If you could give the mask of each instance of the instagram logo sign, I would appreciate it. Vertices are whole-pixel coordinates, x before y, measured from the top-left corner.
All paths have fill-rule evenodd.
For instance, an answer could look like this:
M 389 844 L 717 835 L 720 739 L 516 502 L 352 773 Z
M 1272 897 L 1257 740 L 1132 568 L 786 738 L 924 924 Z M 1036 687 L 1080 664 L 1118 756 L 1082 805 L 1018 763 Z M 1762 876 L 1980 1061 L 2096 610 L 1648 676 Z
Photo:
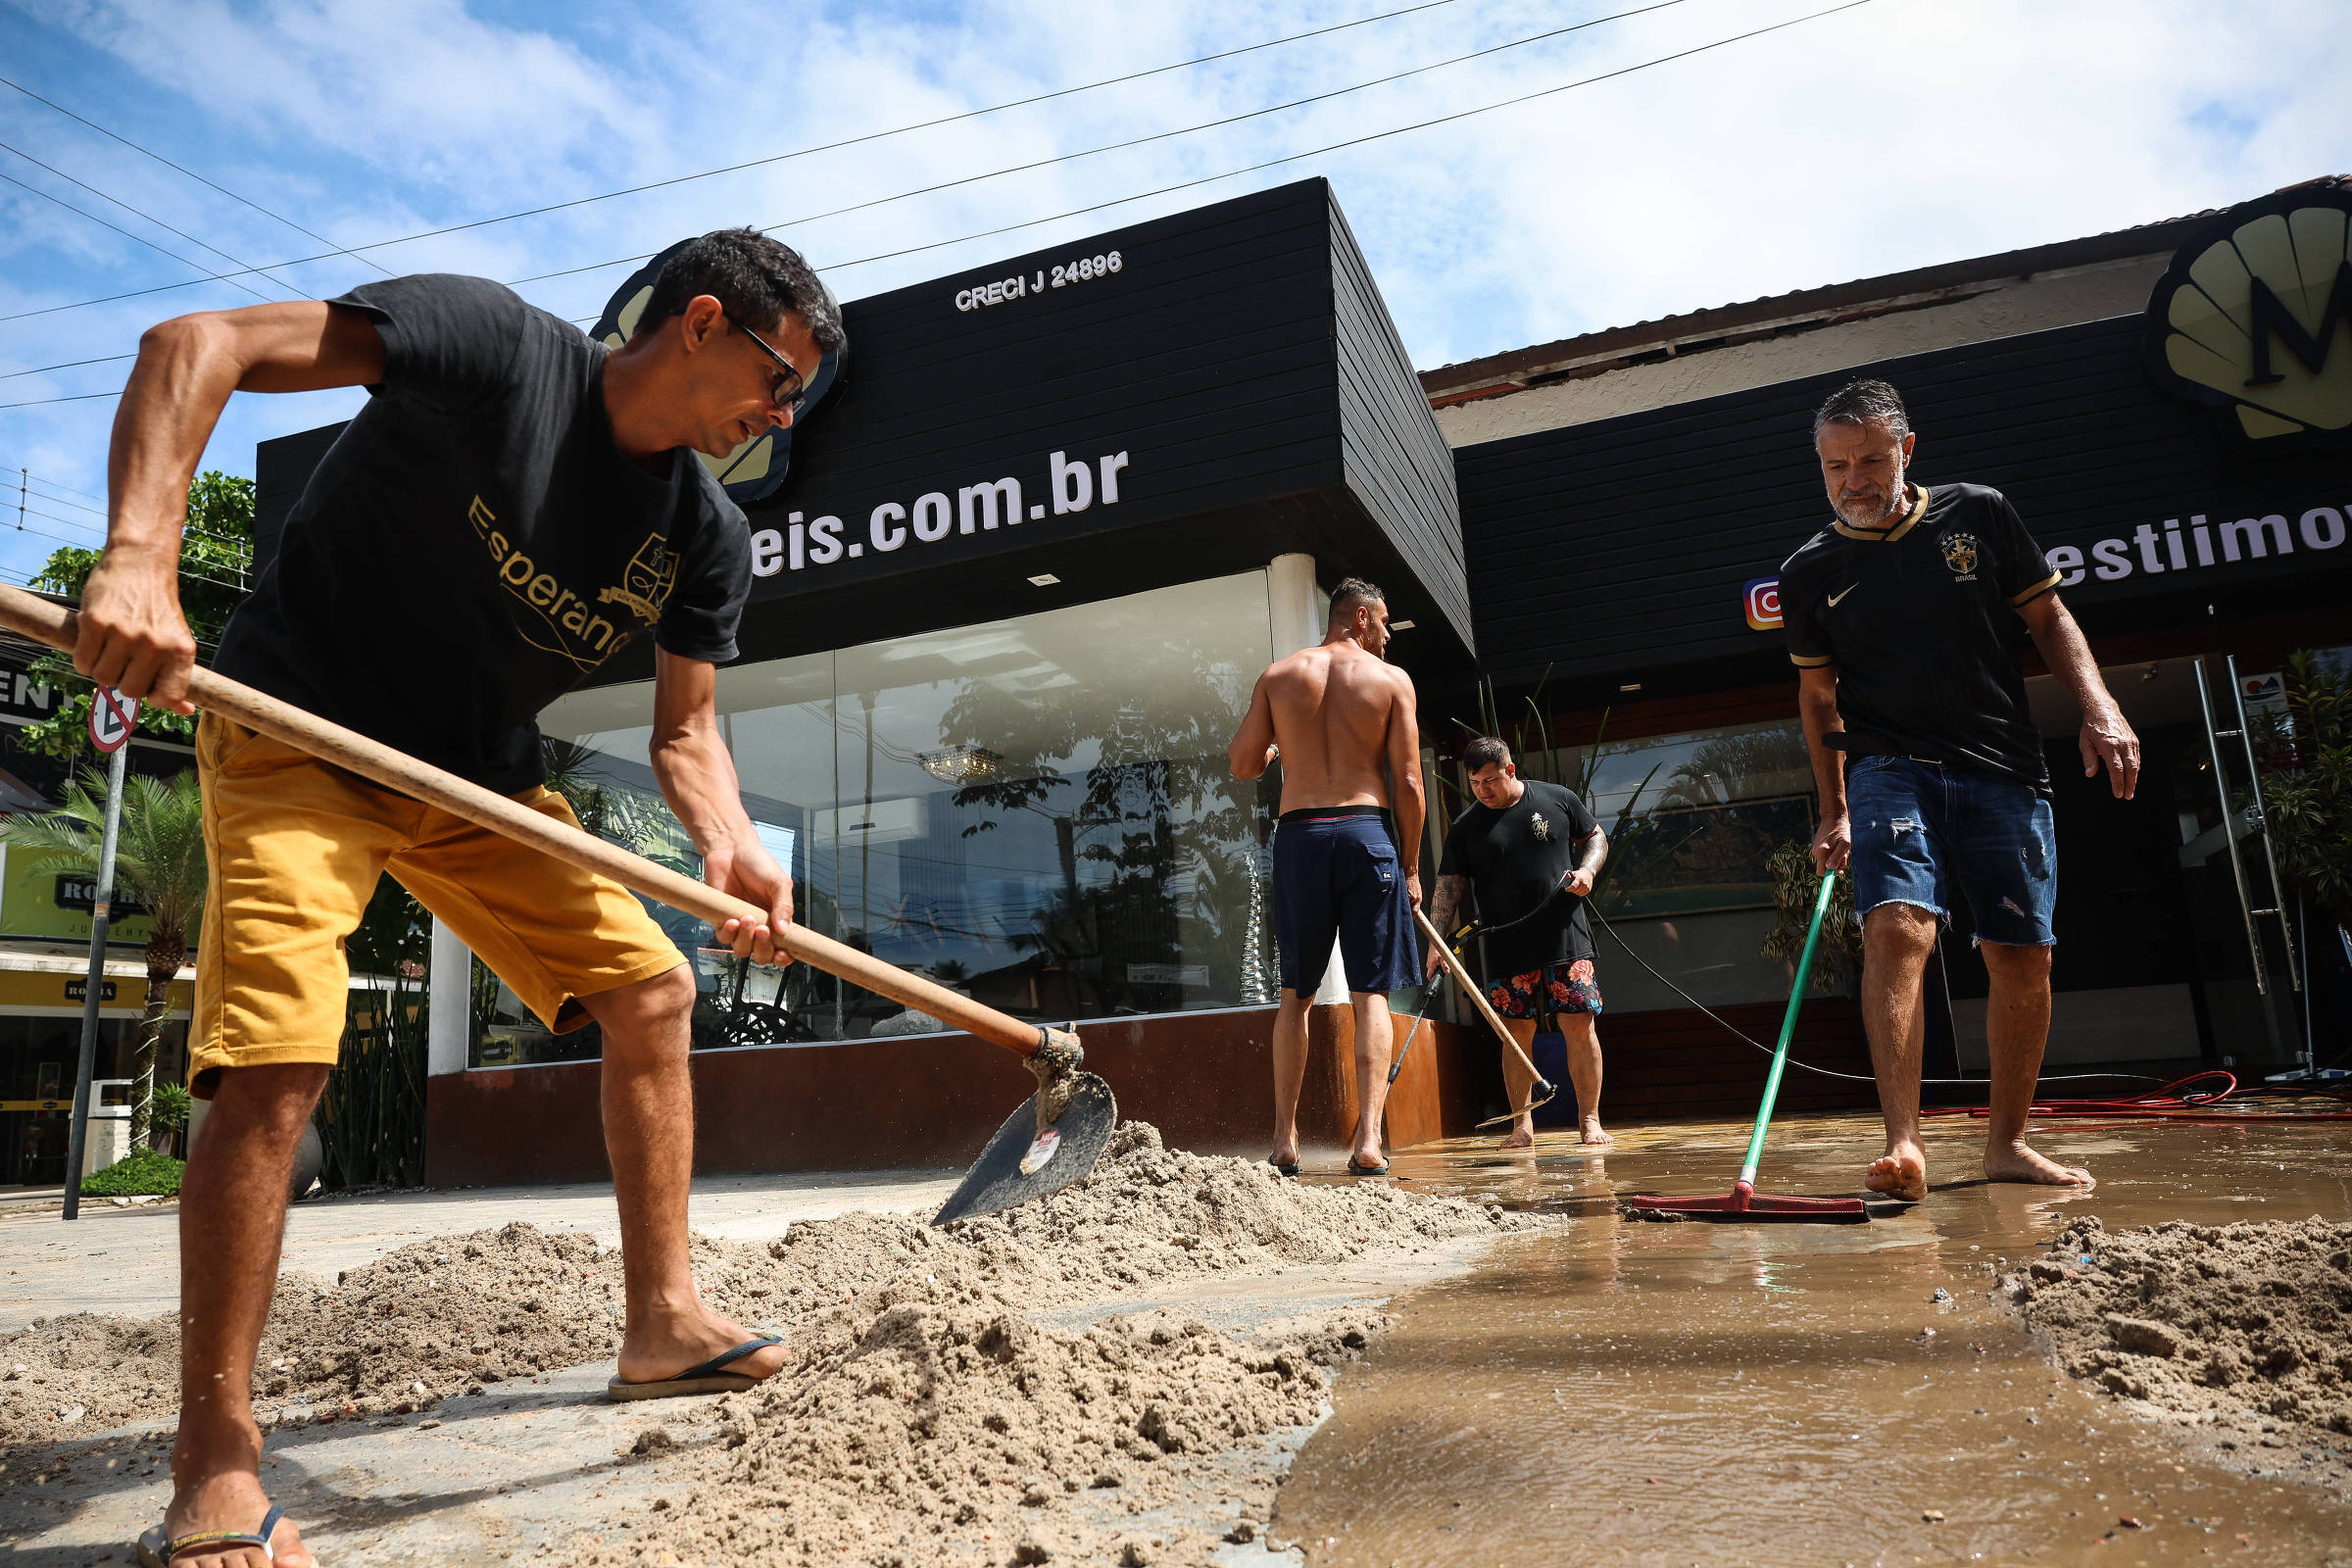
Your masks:
M 1780 628 L 1783 623 L 1778 578 L 1774 577 L 1751 579 L 1744 588 L 1744 605 L 1747 623 L 1752 630 L 1762 631 Z

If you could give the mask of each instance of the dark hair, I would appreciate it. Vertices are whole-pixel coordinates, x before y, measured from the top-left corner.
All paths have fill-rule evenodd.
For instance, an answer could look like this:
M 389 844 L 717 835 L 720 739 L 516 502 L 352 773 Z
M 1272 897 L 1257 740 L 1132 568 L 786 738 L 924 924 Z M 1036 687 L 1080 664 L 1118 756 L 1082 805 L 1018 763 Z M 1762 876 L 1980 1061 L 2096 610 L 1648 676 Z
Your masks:
M 1463 749 L 1462 763 L 1466 774 L 1475 774 L 1490 766 L 1508 765 L 1512 760 L 1512 754 L 1506 743 L 1496 737 L 1481 736 L 1470 741 Z
M 838 353 L 847 343 L 838 303 L 808 263 L 792 248 L 748 227 L 711 231 L 690 242 L 662 268 L 640 318 L 641 323 L 680 315 L 694 298 L 707 294 L 720 301 L 729 320 L 758 332 L 769 331 L 789 313 L 806 320 L 821 353 Z
M 1328 623 L 1335 625 L 1350 617 L 1358 607 L 1367 604 L 1386 604 L 1385 595 L 1379 587 L 1362 578 L 1348 577 L 1342 580 L 1331 592 Z
M 1816 438 L 1825 425 L 1833 423 L 1866 424 L 1883 421 L 1897 439 L 1910 433 L 1906 408 L 1898 391 L 1888 383 L 1875 379 L 1856 379 L 1836 390 L 1815 414 L 1813 429 Z

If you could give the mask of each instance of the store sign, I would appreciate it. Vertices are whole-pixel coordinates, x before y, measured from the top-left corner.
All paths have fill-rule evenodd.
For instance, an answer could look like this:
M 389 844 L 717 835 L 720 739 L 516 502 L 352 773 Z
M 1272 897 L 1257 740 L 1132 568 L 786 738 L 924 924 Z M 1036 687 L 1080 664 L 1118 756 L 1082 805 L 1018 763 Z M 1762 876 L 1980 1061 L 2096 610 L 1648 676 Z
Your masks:
M 89 877 L 76 874 L 60 874 L 55 879 L 54 901 L 56 908 L 88 914 L 95 912 L 97 884 Z M 118 887 L 110 904 L 110 916 L 117 920 L 151 913 L 150 908 Z
M 2151 375 L 2167 389 L 2212 408 L 2232 443 L 2251 451 L 2352 447 L 2352 189 L 2307 189 L 2281 192 L 2230 209 L 2205 226 L 2177 254 L 2146 307 L 2146 351 Z
M 1751 579 L 1742 592 L 1747 624 L 1752 631 L 1778 630 L 1783 624 L 1779 583 L 1776 576 Z
M 759 528 L 752 536 L 752 569 L 755 577 L 820 569 L 839 562 L 859 560 L 870 550 L 878 556 L 1039 521 L 1051 514 L 1056 517 L 1119 504 L 1121 473 L 1131 465 L 1128 452 L 1073 459 L 1060 450 L 1045 455 L 1025 485 L 1020 475 L 1004 475 L 967 485 L 927 492 L 908 501 L 883 500 L 872 507 L 861 521 L 828 514 L 804 522 L 805 512 L 791 511 L 783 527 Z
M 65 1000 L 70 1003 L 85 1003 L 89 994 L 87 979 L 69 979 L 64 986 Z M 101 1002 L 112 1002 L 118 999 L 118 982 L 111 980 L 102 981 Z
M 2239 696 L 2242 707 L 2249 713 L 2270 712 L 2282 719 L 2288 716 L 2282 671 L 2252 673 L 2239 676 Z
M 24 723 L 45 720 L 53 715 L 58 706 L 59 692 L 49 684 L 33 676 L 22 665 L 0 662 L 0 721 Z
M 2063 588 L 2074 586 L 2091 578 L 2111 582 L 2171 572 L 2243 569 L 2273 559 L 2296 555 L 2319 556 L 2314 567 L 2348 558 L 2325 555 L 2346 545 L 2352 493 L 2343 508 L 2320 505 L 2293 515 L 2281 512 L 2216 522 L 2202 513 L 2166 518 L 2161 525 L 2142 521 L 2130 534 L 2098 539 L 2085 546 L 2058 545 L 2044 552 Z

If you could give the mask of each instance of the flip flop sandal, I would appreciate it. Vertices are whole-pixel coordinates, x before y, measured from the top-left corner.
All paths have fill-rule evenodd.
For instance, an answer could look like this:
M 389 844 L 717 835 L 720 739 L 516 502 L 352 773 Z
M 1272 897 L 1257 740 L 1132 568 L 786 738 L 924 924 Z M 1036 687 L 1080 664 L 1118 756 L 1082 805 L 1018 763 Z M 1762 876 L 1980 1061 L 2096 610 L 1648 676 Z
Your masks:
M 283 1509 L 271 1504 L 255 1533 L 223 1532 L 195 1532 L 168 1539 L 162 1525 L 142 1533 L 135 1545 L 140 1568 L 167 1568 L 172 1560 L 195 1551 L 215 1551 L 233 1548 L 260 1548 L 270 1562 L 276 1561 L 270 1540 L 278 1523 L 284 1518 Z
M 616 1401 L 740 1391 L 754 1387 L 764 1380 L 742 1373 L 723 1370 L 730 1364 L 769 1347 L 783 1343 L 780 1336 L 762 1336 L 747 1342 L 670 1378 L 628 1383 L 615 1375 L 608 1384 L 608 1399 Z
M 1297 1178 L 1301 1170 L 1298 1161 L 1286 1162 L 1280 1162 L 1269 1160 L 1268 1162 L 1277 1172 L 1281 1176 L 1287 1178 Z
M 1359 1177 L 1375 1177 L 1388 1175 L 1391 1167 L 1389 1161 L 1383 1160 L 1376 1166 L 1359 1165 L 1351 1155 L 1348 1163 L 1348 1170 L 1351 1175 Z

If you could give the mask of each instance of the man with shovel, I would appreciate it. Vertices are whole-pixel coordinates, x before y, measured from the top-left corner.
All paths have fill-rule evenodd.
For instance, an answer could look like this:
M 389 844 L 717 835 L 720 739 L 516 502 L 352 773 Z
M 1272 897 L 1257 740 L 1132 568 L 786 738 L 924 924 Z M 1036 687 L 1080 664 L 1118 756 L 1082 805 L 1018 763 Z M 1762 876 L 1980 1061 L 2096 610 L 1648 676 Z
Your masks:
M 1388 1060 L 1394 1035 L 1387 993 L 1416 983 L 1411 911 L 1421 904 L 1418 869 L 1425 811 L 1413 683 L 1382 658 L 1390 636 L 1385 596 L 1369 582 L 1348 577 L 1332 591 L 1325 640 L 1275 662 L 1262 673 L 1228 756 L 1235 777 L 1255 780 L 1279 758 L 1285 770 L 1274 853 L 1274 893 L 1282 991 L 1273 1036 L 1276 1124 L 1271 1163 L 1288 1176 L 1298 1170 L 1297 1115 L 1307 1056 L 1307 1011 L 1337 944 L 1353 1008 L 1355 1076 L 1361 1107 L 1348 1168 L 1355 1175 L 1384 1175 L 1389 1167 L 1382 1150 Z
M 371 397 L 319 464 L 220 650 L 217 671 L 567 822 L 569 811 L 542 783 L 536 712 L 643 632 L 656 643 L 652 769 L 704 858 L 705 880 L 769 912 L 768 923 L 727 922 L 716 940 L 760 962 L 793 913 L 791 879 L 759 843 L 714 719 L 714 665 L 729 660 L 750 578 L 746 522 L 694 455 L 725 456 L 759 430 L 790 423 L 823 355 L 844 345 L 838 307 L 797 253 L 753 231 L 706 234 L 666 265 L 629 342 L 611 352 L 494 282 L 434 274 L 369 283 L 340 298 L 178 318 L 146 333 L 113 431 L 109 543 L 83 593 L 74 664 L 86 676 L 185 713 L 195 646 L 176 602 L 176 558 L 186 486 L 230 393 L 366 386 Z M 686 1250 L 693 1130 L 687 1021 L 696 991 L 682 956 L 627 891 L 209 713 L 196 732 L 211 872 L 190 1045 L 192 1091 L 212 1103 L 181 1188 L 182 1407 L 166 1526 L 141 1541 L 142 1558 L 209 1568 L 309 1564 L 299 1534 L 263 1494 L 249 1382 L 277 1269 L 292 1154 L 337 1054 L 347 995 L 343 943 L 388 868 L 557 1031 L 603 1027 L 602 1118 L 623 1237 L 627 1314 L 614 1396 L 746 1387 L 779 1368 L 783 1351 L 701 1304 Z

